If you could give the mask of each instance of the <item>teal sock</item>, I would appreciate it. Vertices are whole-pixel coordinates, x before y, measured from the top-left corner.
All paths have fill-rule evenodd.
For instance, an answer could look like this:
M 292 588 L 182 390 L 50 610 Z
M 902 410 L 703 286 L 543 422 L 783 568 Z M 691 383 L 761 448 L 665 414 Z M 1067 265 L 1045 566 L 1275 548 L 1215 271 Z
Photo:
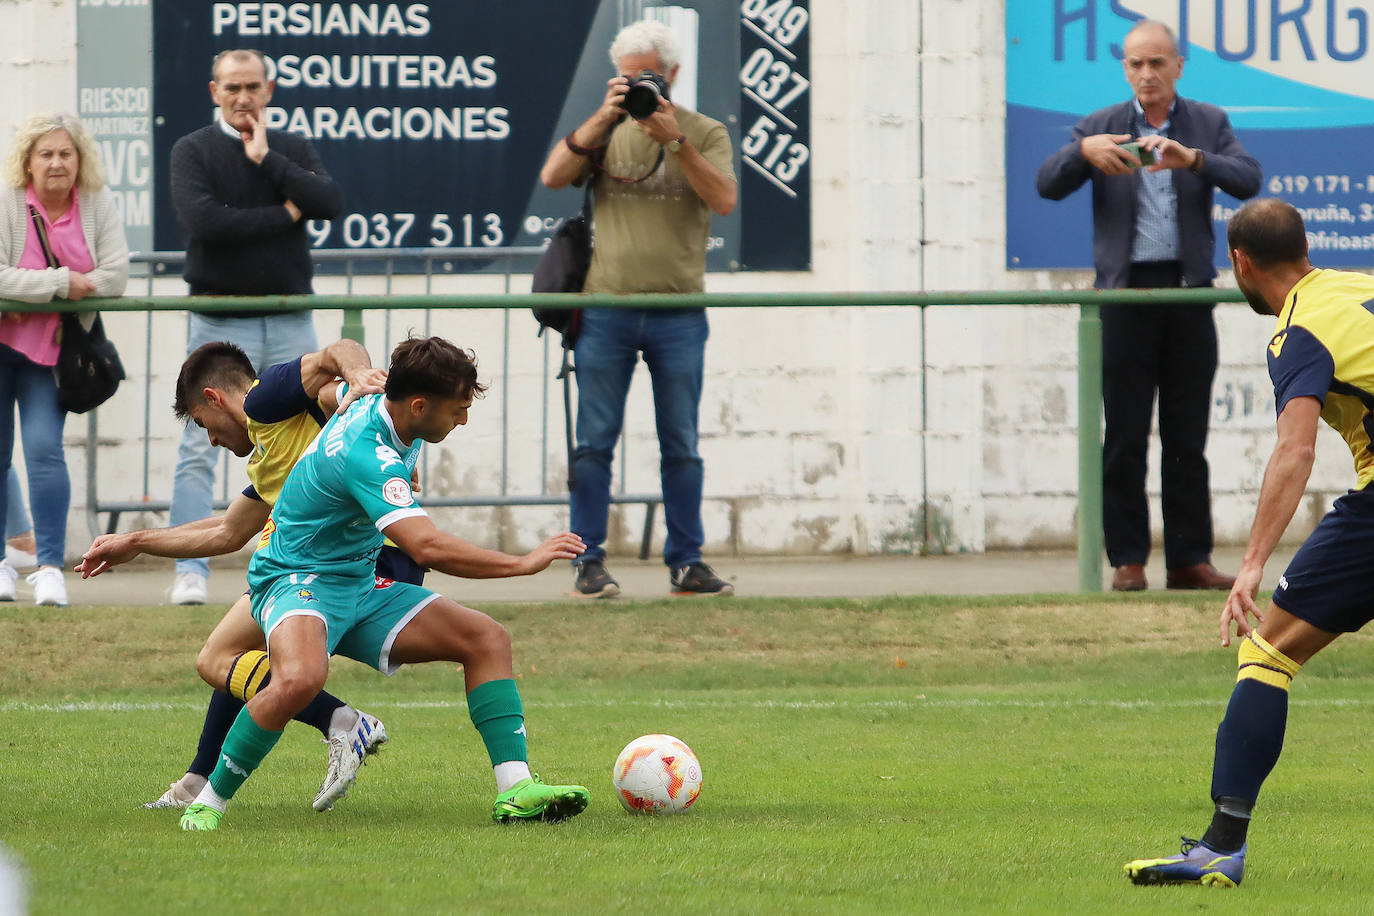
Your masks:
M 522 704 L 515 681 L 511 679 L 499 679 L 483 683 L 472 689 L 467 696 L 470 717 L 482 738 L 493 766 L 506 762 L 527 760 L 526 736 Z
M 273 748 L 281 737 L 283 731 L 269 731 L 258 726 L 245 706 L 239 713 L 224 740 L 219 760 L 208 780 L 217 795 L 229 800 Z

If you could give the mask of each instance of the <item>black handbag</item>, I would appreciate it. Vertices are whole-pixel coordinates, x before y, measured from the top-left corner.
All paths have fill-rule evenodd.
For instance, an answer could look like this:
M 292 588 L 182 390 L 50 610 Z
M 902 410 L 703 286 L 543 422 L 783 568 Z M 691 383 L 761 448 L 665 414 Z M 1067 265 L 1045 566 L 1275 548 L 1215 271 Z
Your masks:
M 80 414 L 99 406 L 113 396 L 126 374 L 114 344 L 106 337 L 101 317 L 97 314 L 89 330 L 85 329 L 75 314 L 65 312 L 62 316 L 60 349 L 55 371 L 58 389 L 58 404 L 65 411 Z
M 58 360 L 53 369 L 58 389 L 58 404 L 64 411 L 81 414 L 99 406 L 112 397 L 126 374 L 114 344 L 106 336 L 100 314 L 96 314 L 88 330 L 75 313 L 62 313 L 61 319 Z M 49 244 L 45 224 L 35 208 L 30 205 L 30 211 L 46 261 L 54 269 L 61 266 Z
M 565 219 L 536 263 L 533 274 L 532 293 L 577 293 L 583 290 L 590 265 L 592 249 L 592 182 L 589 178 L 585 189 L 583 205 L 579 214 Z M 561 333 L 564 349 L 570 349 L 575 345 L 578 329 L 579 308 L 533 308 L 533 312 L 540 325 L 540 335 L 546 328 Z

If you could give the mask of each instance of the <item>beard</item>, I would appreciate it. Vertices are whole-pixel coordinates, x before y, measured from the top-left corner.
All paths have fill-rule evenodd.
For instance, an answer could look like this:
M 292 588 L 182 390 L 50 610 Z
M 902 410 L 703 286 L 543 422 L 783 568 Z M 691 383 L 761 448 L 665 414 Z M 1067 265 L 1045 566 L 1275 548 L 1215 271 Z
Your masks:
M 1241 287 L 1241 290 L 1244 295 L 1247 302 L 1254 312 L 1259 315 L 1272 317 L 1275 314 L 1266 301 L 1259 296 L 1259 294 L 1251 290 Z

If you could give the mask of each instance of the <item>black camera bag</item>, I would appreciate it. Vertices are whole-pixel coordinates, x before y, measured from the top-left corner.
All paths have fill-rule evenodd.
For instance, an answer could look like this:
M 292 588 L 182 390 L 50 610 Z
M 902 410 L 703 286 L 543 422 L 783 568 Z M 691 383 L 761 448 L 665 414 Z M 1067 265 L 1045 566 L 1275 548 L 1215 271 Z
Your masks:
M 579 214 L 565 219 L 536 263 L 533 276 L 532 293 L 578 293 L 583 290 L 590 264 L 592 248 L 592 181 L 589 176 L 585 190 L 583 205 Z M 577 337 L 580 310 L 573 308 L 533 308 L 533 312 L 541 327 L 540 335 L 546 327 L 561 334 L 564 348 L 573 348 Z

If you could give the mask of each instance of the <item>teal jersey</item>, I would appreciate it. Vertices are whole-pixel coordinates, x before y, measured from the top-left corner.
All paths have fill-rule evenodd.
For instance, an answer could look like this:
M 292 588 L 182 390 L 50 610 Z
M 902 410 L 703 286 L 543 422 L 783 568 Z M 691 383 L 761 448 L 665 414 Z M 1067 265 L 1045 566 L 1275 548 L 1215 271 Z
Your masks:
M 280 576 L 301 573 L 355 580 L 371 588 L 378 553 L 384 541 L 382 530 L 400 519 L 426 514 L 413 497 L 410 481 L 420 453 L 421 440 L 417 439 L 408 448 L 401 443 L 385 408 L 385 395 L 365 396 L 341 415 L 334 416 L 304 452 L 288 476 L 248 568 L 249 585 L 255 592 Z

